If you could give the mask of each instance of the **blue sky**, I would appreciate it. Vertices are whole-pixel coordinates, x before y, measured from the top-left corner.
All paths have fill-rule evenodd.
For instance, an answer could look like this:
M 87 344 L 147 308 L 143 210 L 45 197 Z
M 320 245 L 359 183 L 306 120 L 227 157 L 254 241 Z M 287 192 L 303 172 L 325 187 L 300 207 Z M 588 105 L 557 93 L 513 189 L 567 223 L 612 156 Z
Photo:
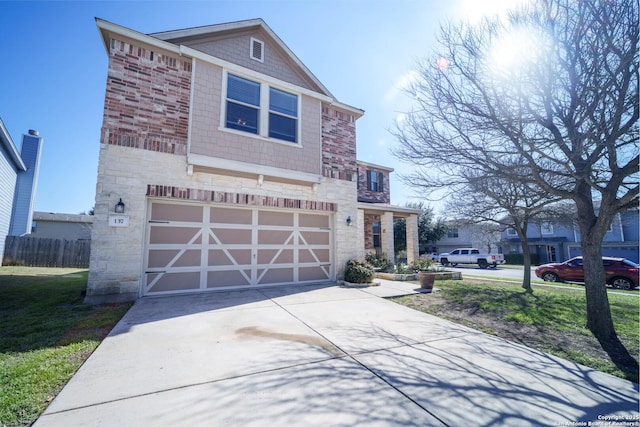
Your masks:
M 365 110 L 365 115 L 357 123 L 358 156 L 360 160 L 396 168 L 391 181 L 392 203 L 402 205 L 413 198 L 413 191 L 402 184 L 396 175 L 407 168 L 389 153 L 395 141 L 389 131 L 397 114 L 410 109 L 411 102 L 399 89 L 418 61 L 432 52 L 439 23 L 446 20 L 475 19 L 482 14 L 495 12 L 511 0 L 378 0 L 176 1 L 0 1 L 0 35 L 2 58 L 0 73 L 0 115 L 19 150 L 22 135 L 30 129 L 38 130 L 44 141 L 35 211 L 79 213 L 93 208 L 107 66 L 107 56 L 94 21 L 96 17 L 145 33 L 165 31 L 261 17 L 329 90 L 342 102 Z

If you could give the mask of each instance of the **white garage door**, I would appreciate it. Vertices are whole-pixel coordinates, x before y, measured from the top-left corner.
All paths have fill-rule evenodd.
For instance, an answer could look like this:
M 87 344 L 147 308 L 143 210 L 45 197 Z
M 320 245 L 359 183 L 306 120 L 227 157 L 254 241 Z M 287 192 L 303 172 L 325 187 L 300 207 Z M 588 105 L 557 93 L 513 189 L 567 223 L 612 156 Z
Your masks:
M 330 214 L 205 205 L 152 202 L 147 227 L 144 294 L 148 295 L 178 292 L 193 292 L 230 287 L 319 282 L 331 280 L 333 276 L 331 219 Z

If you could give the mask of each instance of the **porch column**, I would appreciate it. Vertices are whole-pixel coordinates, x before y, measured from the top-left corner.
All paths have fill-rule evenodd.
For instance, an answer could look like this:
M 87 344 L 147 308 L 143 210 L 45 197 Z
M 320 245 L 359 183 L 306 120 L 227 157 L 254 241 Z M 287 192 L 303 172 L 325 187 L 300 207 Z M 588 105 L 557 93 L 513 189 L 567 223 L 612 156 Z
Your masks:
M 410 265 L 417 259 L 419 258 L 419 246 L 418 223 L 418 215 L 410 215 L 406 220 L 406 241 L 407 263 Z
M 395 264 L 394 237 L 394 231 L 393 212 L 386 212 L 381 215 L 381 248 L 382 252 L 386 253 L 390 261 Z
M 365 244 L 365 232 L 366 234 L 365 225 L 365 215 L 364 210 L 358 208 L 356 221 L 355 221 L 358 232 L 358 236 L 356 244 L 357 248 L 358 259 L 364 260 L 366 255 Z

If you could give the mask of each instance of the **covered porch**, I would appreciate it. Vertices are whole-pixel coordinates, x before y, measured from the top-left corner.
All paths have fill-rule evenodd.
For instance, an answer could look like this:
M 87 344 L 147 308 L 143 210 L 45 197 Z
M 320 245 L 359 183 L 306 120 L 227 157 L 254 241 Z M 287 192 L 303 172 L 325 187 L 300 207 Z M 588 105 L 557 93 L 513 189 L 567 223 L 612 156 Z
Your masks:
M 358 207 L 358 218 L 357 222 L 361 239 L 361 245 L 363 256 L 370 252 L 385 253 L 391 262 L 395 263 L 394 236 L 394 221 L 405 218 L 406 224 L 406 241 L 407 263 L 411 265 L 419 256 L 418 217 L 420 210 L 386 204 L 359 202 Z

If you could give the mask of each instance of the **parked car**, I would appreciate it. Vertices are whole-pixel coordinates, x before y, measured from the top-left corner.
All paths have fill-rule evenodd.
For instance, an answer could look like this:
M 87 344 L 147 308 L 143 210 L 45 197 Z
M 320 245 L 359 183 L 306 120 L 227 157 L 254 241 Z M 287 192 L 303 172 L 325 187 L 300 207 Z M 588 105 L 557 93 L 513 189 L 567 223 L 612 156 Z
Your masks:
M 434 261 L 439 262 L 440 260 L 440 255 L 437 253 L 433 252 L 428 254 L 427 253 L 427 257 L 433 260 Z
M 480 268 L 485 269 L 489 267 L 496 268 L 498 264 L 501 264 L 505 262 L 503 254 L 481 254 L 479 250 L 475 248 L 458 248 L 448 253 L 444 253 L 440 254 L 439 259 L 440 263 L 445 266 L 449 265 L 454 266 L 458 264 L 477 264 Z
M 636 287 L 640 281 L 639 270 L 638 264 L 624 258 L 602 257 L 605 273 L 606 281 L 609 286 L 621 289 L 632 289 Z M 561 281 L 574 282 L 584 282 L 583 260 L 581 256 L 577 256 L 562 263 L 551 263 L 541 265 L 535 269 L 535 275 L 546 281 L 555 282 Z

